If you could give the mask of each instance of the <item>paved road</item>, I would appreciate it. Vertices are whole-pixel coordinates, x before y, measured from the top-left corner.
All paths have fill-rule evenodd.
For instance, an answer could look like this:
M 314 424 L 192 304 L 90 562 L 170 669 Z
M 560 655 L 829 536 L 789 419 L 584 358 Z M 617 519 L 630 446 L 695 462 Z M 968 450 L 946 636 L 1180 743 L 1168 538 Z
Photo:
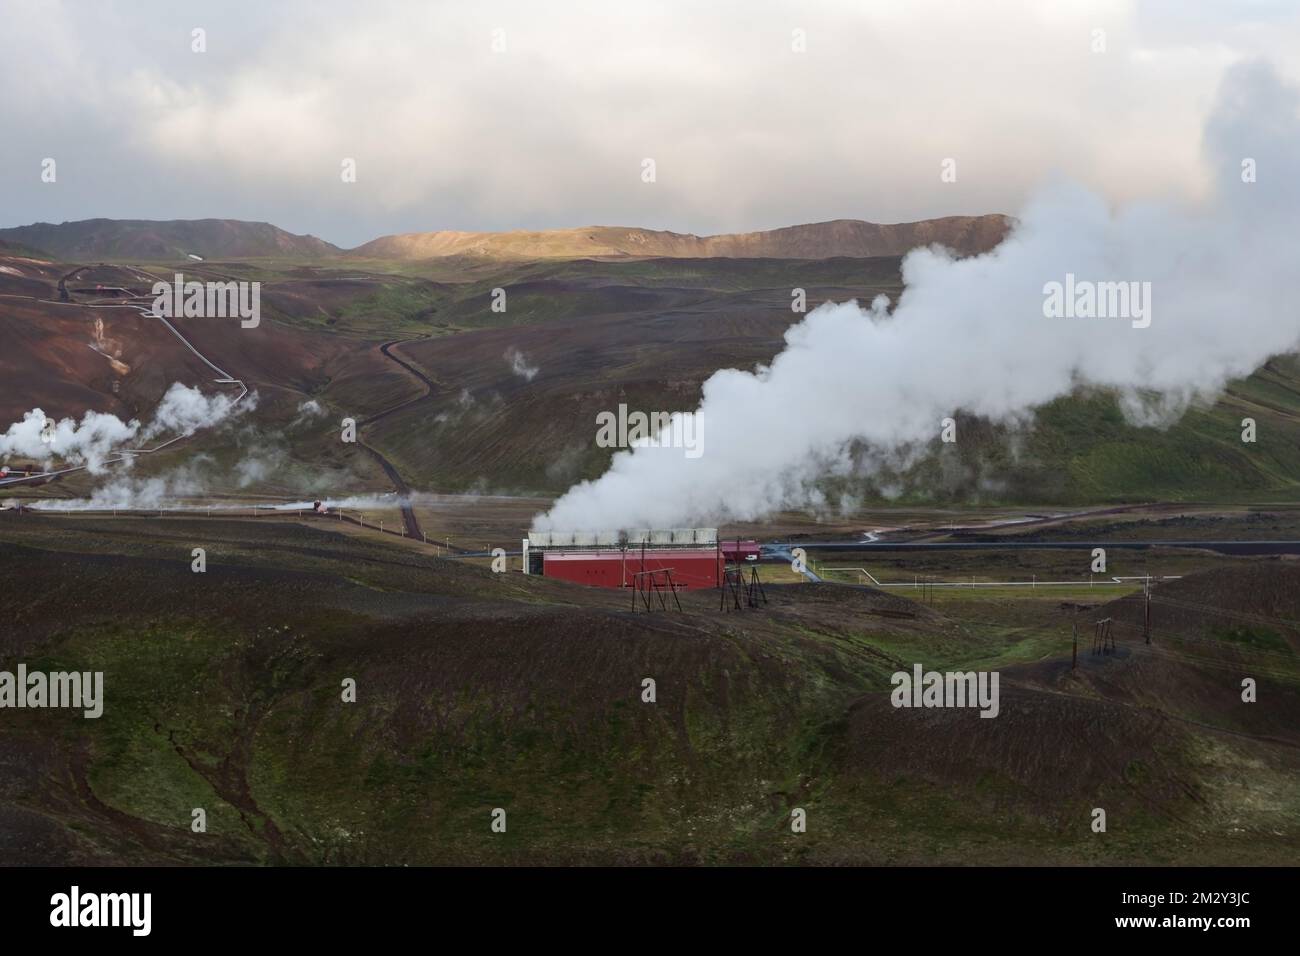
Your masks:
M 392 463 L 375 447 L 359 440 L 358 444 L 376 460 L 394 486 L 402 502 L 399 508 L 407 534 L 413 538 L 423 540 L 423 534 L 413 509 L 408 500 L 411 490 Z M 371 424 L 427 398 L 435 386 L 421 371 L 392 351 L 393 347 L 401 344 L 404 340 L 394 340 L 381 345 L 380 350 L 386 357 L 400 366 L 423 386 L 423 394 L 388 407 L 359 421 L 358 426 Z
M 424 400 L 429 397 L 436 385 L 417 368 L 393 352 L 392 348 L 407 340 L 395 340 L 383 344 L 380 349 L 385 356 L 400 366 L 423 386 L 423 394 L 401 402 L 380 411 L 360 421 L 360 425 L 369 424 L 380 420 L 394 413 Z
M 879 541 L 874 542 L 858 541 L 801 541 L 788 544 L 768 544 L 763 546 L 763 556 L 778 556 L 794 545 L 810 550 L 866 553 L 879 551 L 1046 550 L 1136 549 L 1143 550 L 1156 547 L 1210 550 L 1226 554 L 1260 555 L 1281 554 L 1300 554 L 1300 541 L 1288 540 L 1204 540 L 1120 539 L 1103 541 L 1041 541 L 994 540 L 977 542 Z
M 383 455 L 370 445 L 358 440 L 358 444 L 373 457 L 384 471 L 395 488 L 400 502 L 399 509 L 407 534 L 413 538 L 423 540 L 423 534 L 409 501 L 410 489 L 395 468 Z

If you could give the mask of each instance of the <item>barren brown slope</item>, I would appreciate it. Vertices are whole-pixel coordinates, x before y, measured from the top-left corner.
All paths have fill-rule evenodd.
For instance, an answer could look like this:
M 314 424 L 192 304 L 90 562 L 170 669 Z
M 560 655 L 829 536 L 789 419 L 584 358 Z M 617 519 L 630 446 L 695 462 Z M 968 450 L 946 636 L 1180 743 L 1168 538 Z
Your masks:
M 283 256 L 309 258 L 338 254 L 337 247 L 313 236 L 291 234 L 268 223 L 220 219 L 156 221 L 92 219 L 57 224 L 40 223 L 0 230 L 0 240 L 42 250 L 69 261 L 113 259 L 143 261 L 183 259 L 192 254 L 207 258 Z
M 651 257 L 698 258 L 726 257 L 815 259 L 833 257 L 899 256 L 918 246 L 938 243 L 966 255 L 990 250 L 1004 237 L 1011 223 L 1007 216 L 960 216 L 894 224 L 877 224 L 854 219 L 792 226 L 768 231 L 706 236 L 624 227 L 597 226 L 545 231 L 513 231 L 496 233 L 443 231 L 385 236 L 352 250 L 353 255 L 372 258 L 419 259 L 458 255 L 478 255 L 490 258 Z
M 245 329 L 235 320 L 173 319 L 169 326 L 138 311 L 149 299 L 58 302 L 26 297 L 31 294 L 52 294 L 53 282 L 0 275 L 0 378 L 7 386 L 0 394 L 0 431 L 36 406 L 54 418 L 79 417 L 89 410 L 113 413 L 122 418 L 147 418 L 173 382 L 207 388 L 216 373 L 170 330 L 175 327 L 198 352 L 258 393 L 259 420 L 278 419 L 283 404 L 290 419 L 298 402 L 325 392 L 348 413 L 361 416 L 406 399 L 414 389 L 409 377 L 379 352 L 380 341 L 304 328 L 265 317 L 257 328 Z M 109 269 L 89 270 L 89 283 L 105 278 Z
M 0 239 L 0 257 L 9 258 L 31 258 L 43 260 L 49 256 L 41 250 L 35 249 L 17 242 Z

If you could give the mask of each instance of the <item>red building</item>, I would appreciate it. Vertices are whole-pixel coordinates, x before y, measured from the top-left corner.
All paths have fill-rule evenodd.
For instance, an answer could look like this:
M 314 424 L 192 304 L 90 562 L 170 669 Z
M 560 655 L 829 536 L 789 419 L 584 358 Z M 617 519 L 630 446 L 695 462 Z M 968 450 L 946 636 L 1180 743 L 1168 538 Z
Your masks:
M 640 549 L 613 550 L 599 549 L 575 550 L 547 550 L 542 555 L 542 572 L 544 576 L 592 586 L 617 588 L 634 586 L 636 573 L 670 570 L 673 583 L 681 589 L 713 588 L 718 586 L 725 559 L 717 547 L 704 548 Z
M 680 589 L 716 588 L 720 585 L 726 565 L 758 561 L 760 544 L 752 539 L 719 540 L 715 528 L 677 528 L 571 532 L 530 531 L 522 543 L 524 571 L 591 586 L 616 588 L 637 586 L 637 575 L 665 571 L 670 572 L 673 584 Z

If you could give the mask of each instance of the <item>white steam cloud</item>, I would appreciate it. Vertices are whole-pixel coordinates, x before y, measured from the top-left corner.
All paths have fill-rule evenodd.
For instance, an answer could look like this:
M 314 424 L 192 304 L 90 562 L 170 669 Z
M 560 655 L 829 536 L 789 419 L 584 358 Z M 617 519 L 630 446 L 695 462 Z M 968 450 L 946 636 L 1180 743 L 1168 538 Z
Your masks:
M 298 415 L 294 422 L 295 425 L 300 424 L 306 421 L 325 414 L 325 410 L 321 404 L 315 399 L 308 399 L 301 402 L 297 407 Z
M 1014 233 L 987 255 L 957 261 L 937 248 L 914 250 L 903 262 L 905 289 L 892 313 L 883 297 L 864 310 L 855 303 L 823 305 L 787 331 L 785 348 L 768 367 L 751 372 L 723 369 L 704 383 L 700 411 L 709 422 L 709 443 L 700 459 L 685 459 L 680 449 L 643 447 L 617 453 L 606 475 L 574 486 L 534 523 L 538 528 L 583 529 L 681 525 L 758 518 L 780 509 L 815 504 L 818 477 L 847 471 L 851 444 L 864 441 L 879 458 L 905 452 L 937 438 L 942 420 L 960 410 L 1001 422 L 1022 420 L 1035 407 L 1086 384 L 1117 390 L 1129 411 L 1155 408 L 1162 421 L 1217 393 L 1232 378 L 1249 374 L 1272 355 L 1300 348 L 1300 329 L 1294 295 L 1297 258 L 1293 229 L 1300 203 L 1300 124 L 1297 91 L 1281 84 L 1269 67 L 1251 62 L 1228 70 L 1205 130 L 1203 150 L 1214 188 L 1196 208 L 1149 203 L 1113 210 L 1097 195 L 1065 182 L 1046 190 L 1024 210 Z M 1093 282 L 1151 282 L 1151 324 L 1137 329 L 1127 318 L 1049 318 L 1044 315 L 1045 284 L 1064 281 L 1068 273 Z
M 153 420 L 141 435 L 146 440 L 161 434 L 177 434 L 188 437 L 201 429 L 212 427 L 227 418 L 236 402 L 236 397 L 226 393 L 205 394 L 198 389 L 177 383 L 173 383 L 155 411 Z
M 72 466 L 84 465 L 93 472 L 102 471 L 106 459 L 125 443 L 134 440 L 141 426 L 137 420 L 126 422 L 111 414 L 87 411 L 79 423 L 71 417 L 56 421 L 47 417 L 42 409 L 36 408 L 24 414 L 23 419 L 10 425 L 6 432 L 0 434 L 0 459 L 17 458 L 30 460 L 44 465 L 58 459 Z
M 46 499 L 23 501 L 22 505 L 33 510 L 67 512 L 118 510 L 162 510 L 175 512 L 248 514 L 251 504 L 209 498 L 212 482 L 204 467 L 213 461 L 207 456 L 200 455 L 187 464 L 158 477 L 138 478 L 131 476 L 118 477 L 96 489 L 89 497 L 73 499 Z M 318 500 L 329 509 L 360 512 L 395 511 L 404 506 L 415 506 L 433 510 L 454 509 L 487 501 L 515 501 L 514 496 L 471 493 L 449 494 L 414 492 L 402 496 L 390 492 L 331 496 L 255 506 L 268 512 L 295 512 L 312 510 Z M 0 507 L 12 507 L 18 504 L 18 499 L 0 500 Z
M 116 477 L 93 490 L 88 498 L 74 499 L 46 499 L 26 503 L 34 510 L 66 512 L 95 510 L 192 510 L 178 501 L 184 497 L 201 495 L 206 488 L 201 468 L 210 460 L 203 456 L 198 456 L 187 464 L 161 476 L 142 478 L 131 476 Z
M 514 374 L 530 382 L 534 379 L 540 370 L 537 366 L 532 365 L 521 351 L 515 347 L 511 346 L 505 352 L 503 356 L 511 368 Z
M 148 425 L 144 426 L 137 420 L 124 421 L 112 414 L 87 411 L 79 422 L 73 418 L 49 419 L 41 408 L 32 409 L 0 435 L 0 458 L 28 459 L 48 467 L 84 467 L 97 475 L 122 451 L 133 450 L 137 443 L 168 435 L 177 437 L 193 435 L 198 430 L 216 425 L 229 417 L 236 404 L 236 398 L 226 393 L 208 395 L 196 388 L 174 382 L 165 394 Z M 252 408 L 256 397 L 250 394 L 244 399 L 243 408 Z

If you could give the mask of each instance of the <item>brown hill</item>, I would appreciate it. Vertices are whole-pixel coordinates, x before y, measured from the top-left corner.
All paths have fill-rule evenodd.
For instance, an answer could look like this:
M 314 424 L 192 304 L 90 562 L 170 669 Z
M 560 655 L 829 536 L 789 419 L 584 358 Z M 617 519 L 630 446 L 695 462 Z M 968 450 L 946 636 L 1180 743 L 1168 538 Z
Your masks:
M 180 259 L 195 255 L 205 258 L 256 257 L 278 256 L 300 258 L 313 258 L 337 254 L 340 249 L 316 237 L 291 234 L 268 223 L 220 219 L 158 221 L 92 219 L 57 224 L 39 223 L 0 230 L 0 241 L 43 250 L 65 261 L 112 260 L 150 261 Z
M 48 258 L 48 254 L 17 242 L 0 239 L 0 258 L 27 258 L 44 260 Z
M 384 236 L 352 250 L 354 256 L 393 259 L 420 259 L 450 256 L 479 256 L 502 259 L 622 257 L 820 259 L 831 257 L 899 256 L 918 246 L 938 243 L 965 255 L 988 251 L 1002 240 L 1011 224 L 1007 217 L 994 214 L 981 216 L 959 216 L 895 224 L 879 224 L 856 220 L 836 220 L 758 232 L 701 236 L 628 227 L 595 226 L 570 229 L 538 231 L 519 230 L 499 233 L 445 231 Z

